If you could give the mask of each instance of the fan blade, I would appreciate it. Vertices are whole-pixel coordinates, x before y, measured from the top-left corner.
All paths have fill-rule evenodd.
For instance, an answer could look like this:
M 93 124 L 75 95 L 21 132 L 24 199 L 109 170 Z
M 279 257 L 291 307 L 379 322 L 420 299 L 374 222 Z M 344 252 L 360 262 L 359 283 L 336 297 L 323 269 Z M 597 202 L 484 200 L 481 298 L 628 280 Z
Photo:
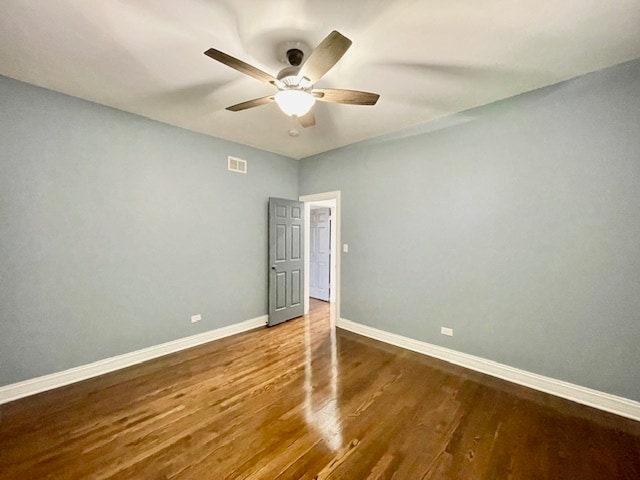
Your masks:
M 333 31 L 320 43 L 303 64 L 298 74 L 306 77 L 310 80 L 312 84 L 316 82 L 328 72 L 342 57 L 351 45 L 352 41 L 338 32 Z
M 300 117 L 297 117 L 299 122 L 301 126 L 305 128 L 310 127 L 316 125 L 316 120 L 314 115 L 312 111 L 311 111 L 306 114 Z
M 347 104 L 356 105 L 375 105 L 380 96 L 379 94 L 360 91 L 341 89 L 313 89 L 312 92 L 317 100 L 326 102 Z
M 242 73 L 250 76 L 260 81 L 274 85 L 279 81 L 269 74 L 238 59 L 216 49 L 210 47 L 204 54 Z
M 263 105 L 274 102 L 274 96 L 272 95 L 270 96 L 262 97 L 240 103 L 232 106 L 226 107 L 227 110 L 232 111 L 239 111 Z

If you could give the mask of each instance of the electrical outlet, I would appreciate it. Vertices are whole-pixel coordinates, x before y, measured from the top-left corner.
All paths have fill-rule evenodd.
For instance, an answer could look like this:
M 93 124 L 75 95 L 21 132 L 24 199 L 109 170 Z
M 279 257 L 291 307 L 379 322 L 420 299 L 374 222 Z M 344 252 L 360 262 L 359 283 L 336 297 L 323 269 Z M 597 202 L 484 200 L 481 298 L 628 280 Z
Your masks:
M 347 244 L 343 244 L 343 253 L 348 253 L 349 251 L 349 245 Z
M 441 327 L 441 334 L 444 335 L 449 336 L 453 336 L 453 328 Z
M 202 315 L 200 314 L 196 314 L 198 315 L 192 315 L 191 318 L 191 323 L 195 323 L 201 321 L 202 319 Z

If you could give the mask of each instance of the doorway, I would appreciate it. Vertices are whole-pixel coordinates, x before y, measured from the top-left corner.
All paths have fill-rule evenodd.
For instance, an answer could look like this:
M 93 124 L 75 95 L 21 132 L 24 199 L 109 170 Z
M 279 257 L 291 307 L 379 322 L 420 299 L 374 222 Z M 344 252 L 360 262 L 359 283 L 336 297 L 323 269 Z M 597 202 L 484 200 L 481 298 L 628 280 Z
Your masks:
M 335 246 L 331 243 L 332 219 L 335 213 L 334 201 L 324 201 L 321 206 L 313 202 L 310 207 L 310 230 L 309 241 L 310 247 L 308 276 L 309 280 L 309 297 L 328 302 L 333 300 L 332 295 L 333 288 L 331 284 L 335 276 L 334 259 Z
M 311 212 L 312 208 L 329 208 L 330 212 L 330 255 L 329 260 L 330 264 L 329 269 L 329 301 L 333 304 L 336 318 L 339 318 L 340 312 L 340 247 L 341 243 L 340 228 L 340 191 L 335 191 L 317 194 L 300 196 L 299 200 L 304 202 L 305 213 L 304 217 L 305 267 L 306 272 L 310 272 L 310 257 L 311 247 L 310 243 L 311 235 Z M 310 283 L 310 275 L 306 274 L 304 282 L 304 312 L 309 313 Z

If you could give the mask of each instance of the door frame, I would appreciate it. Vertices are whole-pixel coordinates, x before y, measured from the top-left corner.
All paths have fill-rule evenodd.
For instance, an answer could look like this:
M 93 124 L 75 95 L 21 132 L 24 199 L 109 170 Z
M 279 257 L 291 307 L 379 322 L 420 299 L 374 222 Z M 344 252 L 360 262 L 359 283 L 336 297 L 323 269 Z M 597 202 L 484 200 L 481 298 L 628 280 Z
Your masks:
M 304 202 L 304 239 L 305 271 L 309 273 L 309 265 L 310 245 L 309 241 L 310 233 L 310 211 L 311 203 L 320 201 L 331 200 L 335 200 L 335 217 L 333 220 L 333 226 L 335 230 L 335 242 L 336 248 L 331 252 L 335 257 L 335 277 L 334 281 L 335 297 L 335 305 L 336 319 L 340 318 L 341 277 L 341 191 L 332 191 L 328 192 L 299 196 L 299 201 Z M 304 281 L 304 310 L 305 314 L 309 312 L 309 276 L 305 274 Z

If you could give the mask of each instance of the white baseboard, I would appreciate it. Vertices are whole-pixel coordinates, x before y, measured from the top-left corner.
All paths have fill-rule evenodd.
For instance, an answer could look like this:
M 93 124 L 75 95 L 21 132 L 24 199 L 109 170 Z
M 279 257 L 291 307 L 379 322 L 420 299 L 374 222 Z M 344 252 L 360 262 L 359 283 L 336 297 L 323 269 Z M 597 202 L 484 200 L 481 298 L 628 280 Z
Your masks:
M 77 382 L 147 361 L 155 358 L 186 349 L 266 325 L 269 316 L 265 315 L 238 323 L 199 334 L 183 338 L 109 358 L 59 372 L 0 387 L 0 405 L 17 399 Z
M 433 357 L 476 371 L 483 373 L 592 407 L 635 420 L 640 421 L 640 403 L 632 400 L 529 372 L 482 358 L 391 333 L 341 318 L 337 322 L 338 327 L 379 341 Z

